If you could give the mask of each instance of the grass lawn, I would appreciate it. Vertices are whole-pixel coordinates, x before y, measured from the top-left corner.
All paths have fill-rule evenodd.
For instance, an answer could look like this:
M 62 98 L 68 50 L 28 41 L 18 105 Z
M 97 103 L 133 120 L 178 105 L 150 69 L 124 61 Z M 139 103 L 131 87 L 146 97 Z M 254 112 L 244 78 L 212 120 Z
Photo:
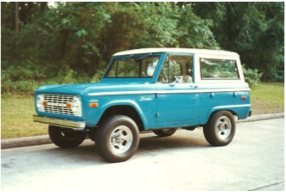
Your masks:
M 10 138 L 22 137 L 29 136 L 44 135 L 48 133 L 48 125 L 37 123 L 32 122 L 32 115 L 35 114 L 33 99 L 32 97 L 21 98 L 19 97 L 11 97 L 9 98 L 5 97 L 1 99 L 1 139 Z M 263 114 L 284 112 L 284 83 L 264 83 L 260 86 L 252 88 L 251 95 L 251 101 L 253 114 Z
M 34 104 L 33 101 L 33 97 L 23 98 L 16 97 L 12 98 L 1 98 L 1 139 L 10 138 L 14 138 L 18 137 L 29 136 L 42 135 L 47 134 L 47 129 L 48 125 L 38 123 L 34 123 L 32 119 L 32 115 L 35 114 Z
M 264 114 L 275 113 L 284 112 L 284 83 L 262 83 L 260 86 L 251 88 L 251 104 L 253 115 L 258 114 Z

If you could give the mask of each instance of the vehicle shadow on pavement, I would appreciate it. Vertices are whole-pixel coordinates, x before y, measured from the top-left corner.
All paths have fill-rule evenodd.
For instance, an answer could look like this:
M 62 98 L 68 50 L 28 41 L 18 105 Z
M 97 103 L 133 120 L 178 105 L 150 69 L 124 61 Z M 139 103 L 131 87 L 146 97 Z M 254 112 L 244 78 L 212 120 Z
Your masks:
M 157 137 L 159 136 L 144 137 L 140 139 L 139 149 L 150 150 L 154 151 L 155 150 L 160 150 L 165 149 L 163 150 L 174 149 L 186 148 L 195 149 L 209 147 L 211 147 L 204 138 L 203 136 L 198 136 L 186 135 L 184 136 L 175 134 L 175 135 L 167 137 Z
M 178 140 L 178 138 L 164 138 L 156 137 L 157 136 L 150 138 L 142 138 L 140 141 L 139 148 L 146 149 L 153 149 L 153 150 L 158 149 L 162 149 L 162 148 L 166 149 L 183 148 L 199 148 L 210 147 L 210 145 L 203 141 L 197 140 L 189 140 L 191 141 L 183 140 Z
M 176 133 L 172 136 L 166 137 L 160 137 L 156 136 L 151 133 L 145 134 L 140 134 L 140 141 L 137 152 L 136 151 L 135 155 L 143 155 L 147 152 L 152 152 L 158 153 L 183 149 L 196 150 L 211 147 L 204 138 L 204 136 L 200 134 L 186 134 L 182 131 L 178 131 L 178 133 Z M 50 145 L 51 147 L 47 149 L 42 151 L 42 153 L 48 153 L 56 159 L 60 159 L 63 161 L 70 163 L 74 162 L 79 163 L 96 165 L 94 164 L 105 164 L 106 162 L 100 156 L 97 151 L 95 143 L 89 139 L 86 139 L 81 145 L 76 148 L 69 148 L 71 149 L 64 148 L 60 148 L 52 144 Z

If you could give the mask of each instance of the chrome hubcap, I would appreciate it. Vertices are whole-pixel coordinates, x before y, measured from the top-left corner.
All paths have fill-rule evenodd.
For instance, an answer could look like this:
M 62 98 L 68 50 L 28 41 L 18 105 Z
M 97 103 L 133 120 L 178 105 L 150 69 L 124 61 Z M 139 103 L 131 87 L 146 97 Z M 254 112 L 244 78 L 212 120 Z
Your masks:
M 123 125 L 116 127 L 113 131 L 110 137 L 110 141 L 111 149 L 116 153 L 123 153 L 125 152 L 131 147 L 133 139 L 133 136 L 131 130 L 126 126 Z
M 230 120 L 227 116 L 223 116 L 219 118 L 216 124 L 216 129 L 217 134 L 220 139 L 226 139 L 231 133 L 232 125 Z

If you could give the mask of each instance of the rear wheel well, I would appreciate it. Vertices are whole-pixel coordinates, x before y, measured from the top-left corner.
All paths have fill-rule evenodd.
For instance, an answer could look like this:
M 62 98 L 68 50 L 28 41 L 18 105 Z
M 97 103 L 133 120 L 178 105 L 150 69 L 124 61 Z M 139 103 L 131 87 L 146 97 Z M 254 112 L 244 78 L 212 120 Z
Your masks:
M 144 131 L 145 129 L 142 121 L 137 111 L 132 106 L 124 105 L 119 105 L 117 106 L 113 106 L 107 109 L 106 110 L 103 114 L 98 124 L 105 120 L 109 117 L 113 115 L 114 115 L 118 114 L 127 116 L 134 120 L 137 125 L 139 129 L 139 131 Z
M 238 116 L 234 111 L 230 110 L 216 110 L 218 111 L 213 111 L 209 117 L 208 122 L 209 122 L 212 116 L 216 113 L 220 111 L 226 111 L 230 112 L 233 116 L 237 116 L 238 118 Z

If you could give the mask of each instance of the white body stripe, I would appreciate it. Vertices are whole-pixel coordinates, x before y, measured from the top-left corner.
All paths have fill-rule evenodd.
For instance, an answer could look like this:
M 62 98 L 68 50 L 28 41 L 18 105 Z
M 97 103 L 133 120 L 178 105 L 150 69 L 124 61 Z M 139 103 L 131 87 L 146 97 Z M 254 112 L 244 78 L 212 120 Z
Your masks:
M 244 89 L 214 89 L 190 90 L 184 90 L 168 91 L 170 90 L 162 91 L 164 90 L 156 91 L 125 91 L 107 92 L 89 93 L 88 96 L 96 96 L 113 95 L 129 95 L 146 94 L 172 94 L 189 93 L 200 93 L 225 92 L 233 92 L 246 91 L 250 91 L 249 87 Z

